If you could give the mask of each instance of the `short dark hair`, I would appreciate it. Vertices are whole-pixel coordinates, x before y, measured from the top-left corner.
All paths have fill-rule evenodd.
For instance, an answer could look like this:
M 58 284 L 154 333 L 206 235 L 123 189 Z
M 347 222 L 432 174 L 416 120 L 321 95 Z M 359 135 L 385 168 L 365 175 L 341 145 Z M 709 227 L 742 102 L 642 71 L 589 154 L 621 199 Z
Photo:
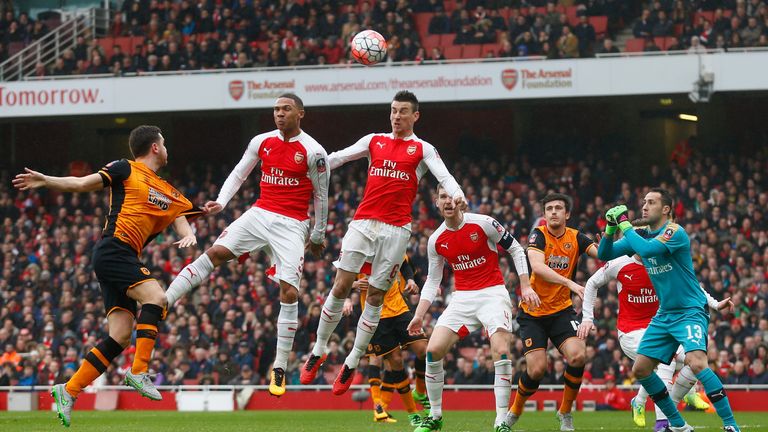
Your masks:
M 419 102 L 415 94 L 407 90 L 404 90 L 397 92 L 392 101 L 403 102 L 411 102 L 413 112 L 419 111 Z
M 573 206 L 573 199 L 569 196 L 565 194 L 559 193 L 549 193 L 541 200 L 542 206 L 545 207 L 549 202 L 556 201 L 563 201 L 565 204 L 566 212 L 570 212 Z
M 662 206 L 670 206 L 670 216 L 672 215 L 673 203 L 673 199 L 671 194 L 665 189 L 661 187 L 650 188 L 649 193 L 659 193 L 661 197 Z
M 304 110 L 304 105 L 302 99 L 295 94 L 293 93 L 283 93 L 277 98 L 285 98 L 292 99 L 300 110 Z
M 162 132 L 159 127 L 151 125 L 141 125 L 132 130 L 129 137 L 129 147 L 134 158 L 144 156 L 150 151 L 152 144 L 160 141 Z

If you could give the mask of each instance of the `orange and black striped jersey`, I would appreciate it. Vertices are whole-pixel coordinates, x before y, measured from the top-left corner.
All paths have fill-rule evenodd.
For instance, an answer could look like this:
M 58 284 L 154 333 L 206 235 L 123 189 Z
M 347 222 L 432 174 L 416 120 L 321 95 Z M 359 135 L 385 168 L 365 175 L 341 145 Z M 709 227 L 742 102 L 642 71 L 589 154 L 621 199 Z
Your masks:
M 575 229 L 567 227 L 564 234 L 558 237 L 550 233 L 545 225 L 534 229 L 529 237 L 528 250 L 533 249 L 545 254 L 545 262 L 548 267 L 566 278 L 573 279 L 577 268 L 579 257 L 588 251 L 590 247 L 596 247 L 593 241 L 588 237 Z M 546 281 L 541 277 L 532 272 L 530 279 L 531 288 L 538 294 L 542 304 L 537 308 L 532 310 L 522 301 L 521 306 L 527 314 L 537 317 L 550 315 L 560 311 L 572 305 L 570 289 L 566 286 Z
M 108 164 L 98 171 L 105 187 L 110 186 L 110 209 L 103 233 L 103 237 L 114 237 L 126 243 L 139 254 L 145 245 L 166 228 L 179 216 L 195 216 L 202 213 L 199 209 L 195 208 L 190 201 L 143 163 L 121 159 Z
M 382 306 L 381 319 L 390 318 L 398 316 L 409 311 L 410 309 L 404 298 L 404 291 L 407 280 L 414 278 L 414 270 L 407 256 L 406 256 L 399 269 L 398 274 L 389 289 L 385 294 Z M 368 278 L 371 272 L 371 264 L 366 262 L 357 277 L 358 280 Z M 360 297 L 361 307 L 365 308 L 365 303 L 367 291 L 361 289 Z

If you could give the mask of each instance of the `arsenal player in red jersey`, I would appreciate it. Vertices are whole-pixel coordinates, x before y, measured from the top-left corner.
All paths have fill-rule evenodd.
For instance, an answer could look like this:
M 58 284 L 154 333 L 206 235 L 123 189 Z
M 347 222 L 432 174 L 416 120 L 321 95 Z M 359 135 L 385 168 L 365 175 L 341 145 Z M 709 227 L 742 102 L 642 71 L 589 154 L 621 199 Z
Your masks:
M 391 133 L 375 133 L 364 136 L 351 146 L 329 155 L 329 165 L 333 169 L 353 160 L 365 158 L 369 161 L 367 182 L 363 198 L 343 239 L 334 285 L 323 306 L 315 345 L 301 372 L 300 383 L 307 384 L 312 382 L 325 359 L 328 340 L 341 318 L 344 301 L 348 295 L 357 275 L 365 262 L 370 261 L 372 265 L 366 306 L 358 322 L 354 345 L 333 385 L 333 394 L 340 395 L 347 391 L 352 383 L 354 372 L 379 324 L 384 295 L 398 273 L 411 234 L 412 206 L 420 179 L 428 170 L 433 174 L 458 206 L 466 207 L 466 201 L 460 186 L 449 172 L 433 146 L 415 135 L 413 129 L 420 115 L 418 100 L 412 92 L 402 91 L 396 94 L 390 108 Z
M 635 360 L 640 342 L 651 320 L 659 309 L 659 300 L 654 287 L 639 256 L 623 256 L 607 262 L 587 281 L 584 294 L 583 317 L 577 333 L 580 338 L 585 339 L 594 327 L 594 305 L 598 288 L 607 284 L 611 281 L 616 281 L 619 304 L 617 326 L 619 342 L 622 350 L 630 359 Z M 671 388 L 670 395 L 676 404 L 684 397 L 687 404 L 692 405 L 698 409 L 705 409 L 710 406 L 691 389 L 697 380 L 689 366 L 684 366 L 684 352 L 681 346 L 671 364 L 659 363 L 656 374 Z M 633 420 L 637 426 L 645 427 L 645 407 L 648 394 L 642 386 L 636 397 L 632 399 L 630 405 L 633 412 Z M 663 431 L 669 424 L 663 412 L 656 406 L 656 420 L 654 431 Z M 729 298 L 719 302 L 705 292 L 709 306 L 715 310 L 728 307 L 731 303 Z M 672 379 L 676 370 L 680 370 L 678 379 L 672 388 Z
M 456 207 L 450 196 L 444 188 L 438 187 L 437 207 L 446 220 L 429 238 L 428 247 L 429 271 L 419 304 L 408 329 L 412 335 L 422 331 L 423 319 L 435 298 L 442 279 L 444 265 L 447 261 L 453 272 L 455 288 L 448 306 L 438 320 L 428 344 L 425 378 L 431 408 L 429 416 L 424 418 L 415 432 L 427 432 L 440 430 L 443 426 L 442 413 L 442 393 L 444 381 L 443 358 L 450 348 L 461 338 L 475 330 L 484 328 L 489 336 L 495 368 L 494 392 L 496 401 L 496 417 L 494 425 L 497 432 L 509 431 L 505 421 L 511 390 L 512 363 L 508 356 L 511 336 L 512 304 L 499 267 L 497 245 L 510 252 L 523 289 L 530 289 L 527 260 L 522 246 L 492 217 L 464 212 Z
M 220 212 L 232 198 L 257 165 L 261 161 L 260 196 L 253 206 L 225 229 L 210 249 L 182 270 L 169 287 L 166 296 L 170 305 L 205 280 L 214 268 L 246 253 L 261 250 L 268 252 L 276 269 L 275 278 L 279 280 L 281 305 L 277 323 L 277 353 L 270 376 L 269 393 L 278 397 L 285 393 L 285 369 L 298 325 L 298 289 L 303 270 L 305 244 L 310 230 L 309 201 L 314 201 L 315 223 L 309 238 L 309 248 L 314 255 L 322 253 L 327 220 L 329 171 L 326 150 L 299 126 L 305 112 L 302 100 L 293 93 L 285 93 L 275 101 L 273 112 L 276 129 L 256 136 L 250 142 L 242 158 L 225 181 L 216 200 L 207 202 L 204 207 L 212 214 Z

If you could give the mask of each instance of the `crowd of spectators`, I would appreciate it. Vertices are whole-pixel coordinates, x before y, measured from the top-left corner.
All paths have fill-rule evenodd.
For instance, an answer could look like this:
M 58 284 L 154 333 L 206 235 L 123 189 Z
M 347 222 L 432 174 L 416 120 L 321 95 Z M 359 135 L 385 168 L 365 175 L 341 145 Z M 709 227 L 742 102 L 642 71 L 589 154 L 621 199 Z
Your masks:
M 768 10 L 763 0 L 660 0 L 639 3 L 604 0 L 388 0 L 339 1 L 323 0 L 260 2 L 249 0 L 214 1 L 210 0 L 125 0 L 114 13 L 106 40 L 79 38 L 74 48 L 66 50 L 51 64 L 39 64 L 34 75 L 110 74 L 119 75 L 145 72 L 334 64 L 350 62 L 348 40 L 361 29 L 376 29 L 387 39 L 389 46 L 388 62 L 444 60 L 444 49 L 450 45 L 483 44 L 492 46 L 481 51 L 482 56 L 496 57 L 541 56 L 548 58 L 573 58 L 620 52 L 613 39 L 623 27 L 630 27 L 635 38 L 646 39 L 643 51 L 680 50 L 698 52 L 710 48 L 768 46 Z M 0 61 L 8 57 L 8 44 L 33 42 L 49 31 L 44 21 L 31 19 L 27 13 L 14 13 L 11 2 L 4 0 L 0 8 Z M 588 19 L 597 16 L 607 17 L 607 32 L 599 35 Z M 443 35 L 440 46 L 429 46 L 422 38 L 428 35 Z M 132 44 L 104 45 L 106 41 L 132 36 Z M 419 24 L 415 16 L 421 13 L 433 13 L 429 22 Z M 658 46 L 656 40 L 669 37 L 676 42 Z M 565 7 L 576 8 L 575 18 L 565 14 Z
M 678 0 L 673 2 L 653 2 L 649 8 L 643 10 L 640 17 L 635 21 L 632 30 L 634 37 L 647 39 L 644 51 L 660 51 L 653 39 L 658 38 L 675 37 L 676 41 L 666 50 L 687 50 L 691 52 L 700 52 L 706 49 L 728 49 L 748 47 L 768 47 L 768 7 L 763 0 L 706 1 L 692 2 Z
M 768 156 L 765 150 L 744 158 L 725 153 L 702 155 L 682 145 L 668 166 L 654 166 L 639 184 L 625 179 L 620 158 L 590 156 L 581 161 L 565 160 L 556 166 L 544 166 L 517 154 L 514 159 L 454 160 L 447 164 L 466 192 L 471 211 L 494 216 L 524 244 L 531 229 L 541 223 L 540 198 L 549 191 L 568 192 L 576 201 L 569 223 L 592 237 L 604 228 L 603 212 L 617 201 L 638 209 L 646 188 L 663 184 L 677 196 L 674 214 L 690 235 L 695 269 L 703 287 L 718 299 L 730 296 L 736 306 L 734 313 L 714 314 L 709 331 L 709 362 L 725 383 L 768 383 L 765 367 L 768 360 L 768 221 L 764 215 L 768 204 Z M 20 192 L 10 189 L 10 172 L 0 174 L 0 248 L 2 252 L 0 288 L 0 385 L 23 384 L 46 386 L 68 380 L 86 352 L 107 334 L 101 293 L 92 270 L 90 254 L 100 235 L 108 200 L 108 193 L 61 194 L 43 190 Z M 207 383 L 264 384 L 274 356 L 279 287 L 266 276 L 267 258 L 259 253 L 219 267 L 201 287 L 172 307 L 162 326 L 151 366 L 158 384 Z M 338 256 L 341 239 L 364 190 L 366 169 L 354 164 L 332 172 L 327 251 L 322 259 L 307 258 L 300 290 L 299 312 L 300 326 L 287 368 L 289 384 L 298 383 L 298 370 L 314 340 L 323 299 L 328 294 L 335 274 L 331 262 Z M 252 175 L 222 214 L 199 219 L 194 224 L 199 243 L 192 251 L 174 248 L 175 234 L 167 231 L 147 246 L 142 256 L 153 276 L 166 285 L 184 266 L 209 247 L 226 225 L 245 211 L 258 193 L 258 175 Z M 595 317 L 598 331 L 588 342 L 585 382 L 599 383 L 609 376 L 626 383 L 634 382 L 629 361 L 619 350 L 616 331 L 617 292 L 612 283 L 597 296 Z M 478 332 L 462 340 L 445 358 L 448 382 L 492 384 L 493 368 L 487 340 Z M 427 237 L 441 222 L 434 206 L 434 187 L 424 178 L 413 206 L 413 234 L 408 251 L 417 270 L 417 281 L 422 283 L 427 271 Z M 171 176 L 172 182 L 199 204 L 214 196 L 231 168 L 207 166 L 181 168 Z M 331 340 L 327 371 L 337 368 L 353 344 L 355 324 L 360 312 L 359 307 L 340 324 Z M 131 348 L 113 362 L 99 383 L 119 384 L 133 357 Z M 564 362 L 556 349 L 549 347 L 550 369 L 543 383 L 563 383 Z M 428 314 L 427 333 L 451 297 L 452 277 L 445 277 L 441 296 Z M 506 254 L 500 263 L 514 305 L 517 301 L 518 279 Z M 574 278 L 581 285 L 601 263 L 582 258 Z M 515 373 L 524 370 L 523 341 L 515 336 L 511 347 Z M 580 313 L 582 304 L 576 298 L 574 307 Z M 323 373 L 316 382 L 325 383 Z

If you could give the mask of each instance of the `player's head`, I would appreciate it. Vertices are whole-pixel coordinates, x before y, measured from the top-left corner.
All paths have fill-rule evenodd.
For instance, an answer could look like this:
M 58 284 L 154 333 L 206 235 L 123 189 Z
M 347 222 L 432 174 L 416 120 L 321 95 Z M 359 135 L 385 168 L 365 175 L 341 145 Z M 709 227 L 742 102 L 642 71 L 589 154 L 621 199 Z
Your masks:
M 567 195 L 559 193 L 550 193 L 543 198 L 541 202 L 544 211 L 544 215 L 548 228 L 553 229 L 558 229 L 564 226 L 569 218 L 573 202 L 571 197 Z
M 419 117 L 419 102 L 415 95 L 411 91 L 404 90 L 397 93 L 394 97 L 391 106 L 390 118 L 393 134 L 397 137 L 403 138 L 413 133 L 414 125 Z
M 156 156 L 161 162 L 161 166 L 167 164 L 168 153 L 164 143 L 165 141 L 160 128 L 152 125 L 141 125 L 132 130 L 129 137 L 129 147 L 134 159 L 149 156 Z
M 286 93 L 279 96 L 274 105 L 273 115 L 276 126 L 281 132 L 291 134 L 297 133 L 300 126 L 300 121 L 305 115 L 303 100 L 293 93 Z
M 652 188 L 646 195 L 643 200 L 642 213 L 642 218 L 638 221 L 633 222 L 633 224 L 644 225 L 655 227 L 661 223 L 664 223 L 668 220 L 672 219 L 673 199 L 669 192 L 662 188 Z
M 451 218 L 459 214 L 460 210 L 456 206 L 452 197 L 443 186 L 439 184 L 436 191 L 437 193 L 436 205 L 440 214 L 446 219 Z

